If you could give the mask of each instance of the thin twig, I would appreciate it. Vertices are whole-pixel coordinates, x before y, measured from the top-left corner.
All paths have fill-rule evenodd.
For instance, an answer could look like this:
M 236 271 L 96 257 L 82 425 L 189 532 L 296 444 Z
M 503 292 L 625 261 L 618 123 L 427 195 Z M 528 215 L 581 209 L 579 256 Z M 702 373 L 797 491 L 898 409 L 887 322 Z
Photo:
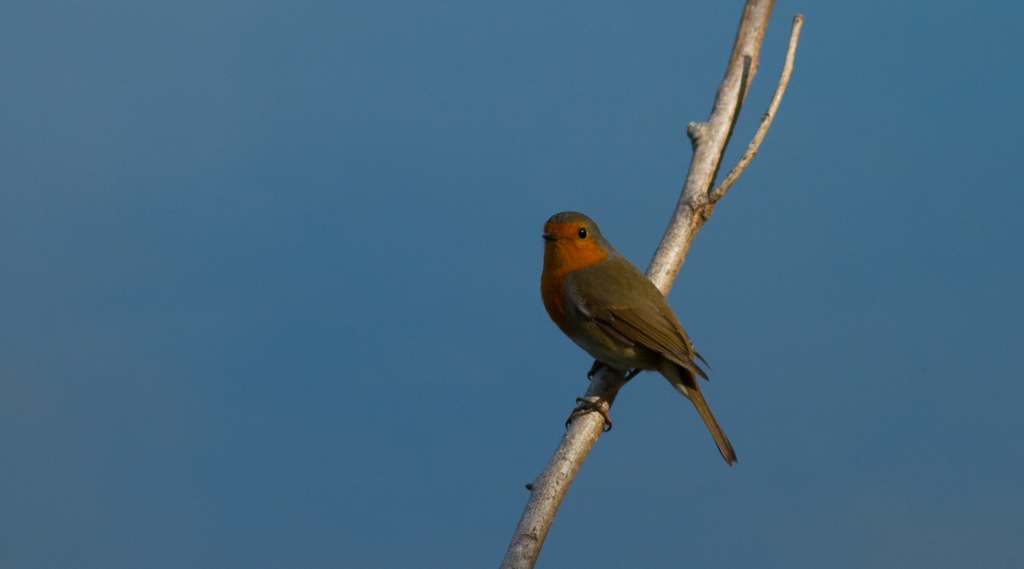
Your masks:
M 678 204 L 663 238 L 647 270 L 647 275 L 663 293 L 667 294 L 694 237 L 714 208 L 708 193 L 711 188 L 738 114 L 757 68 L 761 43 L 775 0 L 747 0 L 739 26 L 724 80 L 719 87 L 708 122 L 690 124 L 687 130 L 693 143 L 694 153 Z M 502 569 L 529 569 L 533 567 L 561 501 L 591 448 L 603 431 L 604 420 L 599 413 L 588 413 L 575 417 L 543 472 L 528 487 L 531 494 L 501 565 Z M 586 398 L 602 397 L 624 377 L 605 365 L 595 376 L 585 394 Z M 606 412 L 614 400 L 612 396 L 603 408 Z
M 716 188 L 710 192 L 709 198 L 712 203 L 717 202 L 738 178 L 755 155 L 769 128 L 780 103 L 786 88 L 792 71 L 795 52 L 804 16 L 798 14 L 794 17 L 784 65 L 780 78 L 767 110 L 762 117 L 759 127 L 744 153 L 736 165 Z

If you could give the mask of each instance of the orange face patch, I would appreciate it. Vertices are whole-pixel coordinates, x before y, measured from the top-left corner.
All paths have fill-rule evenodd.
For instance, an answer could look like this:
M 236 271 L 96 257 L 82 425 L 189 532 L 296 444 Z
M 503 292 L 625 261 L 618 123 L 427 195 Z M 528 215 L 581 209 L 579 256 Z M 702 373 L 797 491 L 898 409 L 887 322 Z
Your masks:
M 542 299 L 549 315 L 556 324 L 565 331 L 566 322 L 565 309 L 564 282 L 570 272 L 601 262 L 607 258 L 607 251 L 590 235 L 581 236 L 580 229 L 586 229 L 586 224 L 582 222 L 571 222 L 567 223 L 546 223 L 544 229 L 545 233 L 553 234 L 554 239 L 545 242 L 544 264 L 541 282 Z

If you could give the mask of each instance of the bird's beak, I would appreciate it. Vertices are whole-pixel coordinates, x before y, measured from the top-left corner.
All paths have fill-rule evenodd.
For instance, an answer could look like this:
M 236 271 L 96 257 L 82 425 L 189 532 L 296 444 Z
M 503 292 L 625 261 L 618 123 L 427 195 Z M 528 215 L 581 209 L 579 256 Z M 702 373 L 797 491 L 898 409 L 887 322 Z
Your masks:
M 548 241 L 555 241 L 557 238 L 556 233 L 546 232 L 542 234 L 543 238 Z

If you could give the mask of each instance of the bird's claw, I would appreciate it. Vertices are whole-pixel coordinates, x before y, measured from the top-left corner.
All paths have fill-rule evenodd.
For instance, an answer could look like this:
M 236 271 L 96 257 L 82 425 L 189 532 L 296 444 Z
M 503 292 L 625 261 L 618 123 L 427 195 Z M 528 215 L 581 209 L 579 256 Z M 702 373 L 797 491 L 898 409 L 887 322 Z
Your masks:
M 591 400 L 580 397 L 576 399 L 577 405 L 572 412 L 565 424 L 567 429 L 576 417 L 591 412 L 597 412 L 604 418 L 604 425 L 603 432 L 611 431 L 612 423 L 604 407 L 605 402 L 602 398 L 598 398 Z
M 595 360 L 595 361 L 591 368 L 587 373 L 588 380 L 593 380 L 594 377 L 599 370 L 606 365 L 599 360 Z

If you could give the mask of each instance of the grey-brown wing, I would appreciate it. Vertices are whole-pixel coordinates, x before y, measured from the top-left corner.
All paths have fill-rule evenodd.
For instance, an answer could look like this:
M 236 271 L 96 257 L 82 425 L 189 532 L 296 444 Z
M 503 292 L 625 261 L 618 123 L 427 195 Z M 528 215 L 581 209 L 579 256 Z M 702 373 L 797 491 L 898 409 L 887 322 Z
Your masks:
M 659 352 L 668 359 L 691 371 L 702 378 L 707 379 L 705 372 L 693 362 L 692 347 L 687 345 L 671 321 L 657 310 L 638 310 L 630 308 L 613 307 L 606 310 L 603 316 L 609 320 L 607 324 L 625 336 L 651 349 Z
M 705 372 L 692 361 L 695 353 L 688 338 L 671 313 L 671 309 L 658 290 L 642 273 L 622 257 L 608 260 L 627 264 L 624 271 L 603 271 L 599 277 L 583 269 L 574 272 L 566 282 L 567 296 L 580 310 L 595 320 L 608 331 L 660 353 L 666 358 L 691 371 L 702 378 L 707 379 Z M 650 292 L 656 293 L 661 301 L 639 307 L 623 305 L 615 301 L 628 295 L 629 288 L 638 286 L 635 276 L 640 276 L 650 288 Z M 608 274 L 619 275 L 631 270 L 635 272 L 632 278 L 609 278 Z

